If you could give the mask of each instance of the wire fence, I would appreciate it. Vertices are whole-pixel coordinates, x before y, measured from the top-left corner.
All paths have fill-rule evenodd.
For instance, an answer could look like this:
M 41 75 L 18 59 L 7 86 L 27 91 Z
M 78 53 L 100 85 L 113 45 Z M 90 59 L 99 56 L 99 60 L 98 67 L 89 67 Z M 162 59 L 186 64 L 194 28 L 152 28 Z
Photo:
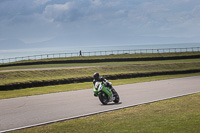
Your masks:
M 91 56 L 108 55 L 112 55 L 125 54 L 129 54 L 146 53 L 166 53 L 183 52 L 196 52 L 200 51 L 200 47 L 190 47 L 186 48 L 172 48 L 154 49 L 144 49 L 126 50 L 120 50 L 102 51 L 86 52 L 78 51 L 80 52 L 68 53 L 60 53 L 48 54 L 36 55 L 30 56 L 18 57 L 12 58 L 0 59 L 0 64 L 15 62 L 19 61 L 30 60 L 48 59 L 53 58 L 64 58 L 69 57 L 86 56 Z

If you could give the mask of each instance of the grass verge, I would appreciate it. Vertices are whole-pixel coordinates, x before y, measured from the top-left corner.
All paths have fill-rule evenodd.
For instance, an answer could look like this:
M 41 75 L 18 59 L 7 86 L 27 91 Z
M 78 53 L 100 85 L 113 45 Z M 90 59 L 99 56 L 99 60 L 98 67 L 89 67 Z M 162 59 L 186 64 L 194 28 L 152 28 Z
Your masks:
M 200 62 L 200 59 L 180 59 L 178 60 L 167 60 L 151 61 L 135 61 L 119 62 L 111 62 L 95 63 L 73 63 L 57 64 L 46 64 L 34 65 L 30 65 L 14 66 L 0 67 L 0 70 L 5 70 L 5 71 L 7 70 L 20 71 L 20 69 L 26 69 L 43 68 L 53 68 L 51 69 L 58 67 L 75 67 L 92 66 L 103 66 L 108 65 L 106 66 L 117 65 L 139 65 L 156 64 L 161 64 L 178 63 L 183 63 L 196 62 Z
M 45 133 L 61 133 L 65 132 L 70 133 L 74 132 L 79 133 L 89 133 L 94 132 L 98 133 L 107 132 L 116 132 L 120 133 L 121 132 L 126 133 L 135 132 L 139 133 L 150 132 L 169 132 L 192 133 L 196 133 L 200 131 L 200 102 L 199 104 L 200 98 L 200 93 L 195 94 L 182 97 L 170 99 L 153 103 L 145 104 L 134 107 L 122 109 L 102 114 L 95 115 L 82 118 L 65 121 L 38 127 L 30 128 L 22 130 L 14 131 L 12 132 L 19 133 L 34 133 L 38 132 Z
M 85 89 L 89 89 L 93 87 L 93 86 L 92 82 L 86 82 L 82 83 L 77 83 L 61 85 L 55 85 L 43 87 L 38 87 L 30 88 L 15 90 L 4 91 L 0 91 L 0 99 L 12 98 L 25 96 L 38 95 L 52 93 L 68 91 L 71 91 Z M 109 81 L 113 83 L 114 86 L 118 85 L 129 84 L 133 83 L 146 82 L 160 80 L 168 79 L 185 77 L 194 76 L 199 76 L 200 74 L 200 73 L 193 73 L 191 74 L 185 74 L 171 75 L 167 75 L 148 77 L 134 78 L 128 79 L 110 80 L 108 79 Z
M 17 71 L 11 72 L 13 71 L 0 72 L 0 81 L 1 79 L 0 85 L 3 85 L 16 83 L 18 84 L 26 82 L 31 83 L 31 82 L 40 81 L 44 81 L 61 80 L 71 78 L 90 77 L 92 76 L 94 72 L 98 72 L 102 75 L 111 75 L 127 73 L 135 73 L 154 72 L 173 71 L 177 70 L 181 71 L 182 70 L 186 70 L 199 69 L 200 67 L 200 63 L 196 59 L 193 63 L 193 59 L 191 62 L 179 62 L 181 63 L 175 62 L 171 62 L 164 64 L 157 62 L 157 64 L 151 64 L 131 65 L 120 65 L 120 62 L 119 65 L 91 67 L 81 68 L 72 68 L 64 69 L 48 70 L 44 70 L 24 71 Z

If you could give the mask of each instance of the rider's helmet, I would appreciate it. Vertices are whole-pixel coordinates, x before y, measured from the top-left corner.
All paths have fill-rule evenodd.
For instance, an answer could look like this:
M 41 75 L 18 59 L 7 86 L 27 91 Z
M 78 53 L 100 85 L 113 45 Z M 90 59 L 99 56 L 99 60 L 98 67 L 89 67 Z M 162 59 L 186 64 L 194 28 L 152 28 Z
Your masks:
M 98 80 L 99 78 L 99 73 L 95 72 L 93 76 L 95 80 Z

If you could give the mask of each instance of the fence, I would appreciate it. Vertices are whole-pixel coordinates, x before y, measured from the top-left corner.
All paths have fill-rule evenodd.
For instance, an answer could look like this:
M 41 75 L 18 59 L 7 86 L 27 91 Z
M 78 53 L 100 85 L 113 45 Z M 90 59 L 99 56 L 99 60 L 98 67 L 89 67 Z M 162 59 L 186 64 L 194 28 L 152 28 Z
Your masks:
M 84 56 L 91 56 L 106 55 L 128 54 L 145 53 L 165 53 L 182 52 L 195 52 L 200 51 L 200 47 L 191 47 L 187 48 L 172 48 L 154 49 L 145 49 L 127 50 L 119 50 L 103 51 L 85 52 L 81 52 L 81 55 Z M 76 52 L 74 53 L 58 53 L 50 54 L 36 55 L 30 56 L 18 57 L 12 58 L 0 59 L 0 64 L 14 62 L 26 60 L 33 60 L 44 59 L 57 58 L 74 57 L 80 56 L 80 52 Z

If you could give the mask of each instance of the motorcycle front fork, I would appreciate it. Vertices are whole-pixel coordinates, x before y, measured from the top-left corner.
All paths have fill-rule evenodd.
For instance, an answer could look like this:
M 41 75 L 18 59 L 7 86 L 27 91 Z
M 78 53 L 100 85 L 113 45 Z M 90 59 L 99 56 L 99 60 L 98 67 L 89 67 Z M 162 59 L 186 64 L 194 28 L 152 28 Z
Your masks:
M 110 98 L 109 102 L 111 102 L 115 100 L 115 96 L 114 98 L 113 93 Z

